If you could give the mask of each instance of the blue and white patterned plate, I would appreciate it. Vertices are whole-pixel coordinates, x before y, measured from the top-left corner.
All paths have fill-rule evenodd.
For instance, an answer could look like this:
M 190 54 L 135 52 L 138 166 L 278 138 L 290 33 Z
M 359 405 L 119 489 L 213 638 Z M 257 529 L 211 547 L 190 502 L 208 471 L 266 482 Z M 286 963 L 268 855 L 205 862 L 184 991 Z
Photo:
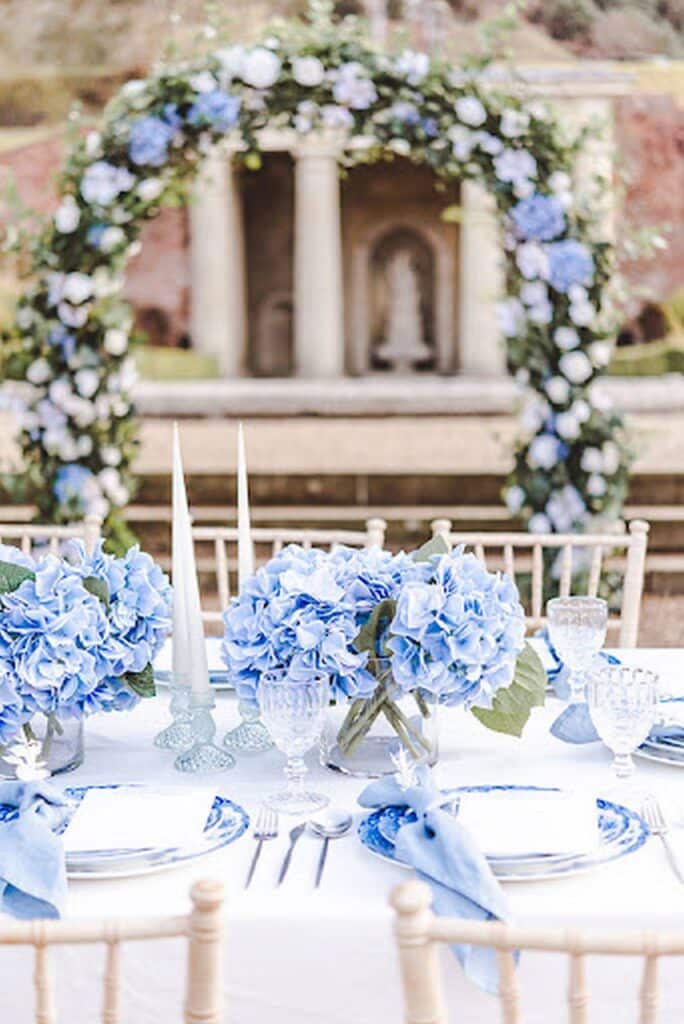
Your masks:
M 506 881 L 522 881 L 539 880 L 581 873 L 637 850 L 645 843 L 649 835 L 648 827 L 639 815 L 626 807 L 601 799 L 597 799 L 599 842 L 593 850 L 566 855 L 529 854 L 522 857 L 492 857 L 488 859 L 494 873 L 499 879 Z M 363 819 L 359 826 L 359 835 L 364 846 L 373 853 L 396 864 L 407 866 L 396 857 L 394 839 L 400 827 L 416 820 L 415 813 L 405 806 L 389 805 L 374 811 Z M 534 791 L 559 792 L 555 787 L 501 785 L 464 786 L 445 792 L 445 802 L 452 800 L 460 793 L 479 793 L 513 791 Z
M 133 876 L 172 868 L 206 855 L 224 847 L 241 837 L 249 827 L 249 816 L 241 806 L 222 796 L 216 795 L 200 841 L 186 846 L 165 848 L 142 848 L 73 852 L 67 853 L 67 874 L 69 878 L 81 879 L 85 878 L 98 879 Z M 89 789 L 113 789 L 124 788 L 119 785 L 69 787 L 64 790 L 65 797 L 73 803 L 72 816 Z M 0 822 L 10 820 L 17 815 L 17 808 L 0 803 Z M 68 820 L 56 832 L 61 835 L 66 829 Z

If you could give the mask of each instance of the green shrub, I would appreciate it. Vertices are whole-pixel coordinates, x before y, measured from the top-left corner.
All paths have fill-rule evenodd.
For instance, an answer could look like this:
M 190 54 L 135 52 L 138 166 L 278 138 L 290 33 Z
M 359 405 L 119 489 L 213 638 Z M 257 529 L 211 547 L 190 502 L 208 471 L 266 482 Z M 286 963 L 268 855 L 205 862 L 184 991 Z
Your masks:
M 596 14 L 596 10 L 591 0 L 547 0 L 541 6 L 539 12 L 540 19 L 547 29 L 552 37 L 559 40 L 578 40 L 587 39 L 590 35 Z

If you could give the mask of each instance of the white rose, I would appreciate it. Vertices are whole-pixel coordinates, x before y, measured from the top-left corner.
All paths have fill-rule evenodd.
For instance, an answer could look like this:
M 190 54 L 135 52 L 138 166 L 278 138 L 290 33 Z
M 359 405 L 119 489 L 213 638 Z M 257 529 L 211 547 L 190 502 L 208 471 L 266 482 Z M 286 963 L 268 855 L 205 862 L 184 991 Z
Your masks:
M 98 389 L 99 383 L 99 378 L 97 372 L 91 368 L 83 368 L 75 374 L 74 380 L 78 393 L 85 398 L 92 398 Z
M 554 376 L 547 381 L 544 386 L 545 392 L 553 403 L 557 405 L 562 405 L 566 403 L 569 397 L 570 387 L 566 379 L 559 376 Z
M 536 433 L 542 426 L 549 412 L 549 408 L 546 402 L 538 398 L 534 398 L 525 405 L 521 413 L 521 425 L 524 431 L 531 433 Z
M 163 182 L 158 178 L 146 178 L 139 183 L 136 189 L 137 195 L 145 202 L 152 202 L 160 196 L 164 188 Z
M 583 399 L 576 399 L 571 406 L 571 410 L 580 423 L 586 422 L 591 417 L 591 410 L 589 404 Z
M 500 138 L 485 131 L 480 131 L 473 134 L 479 148 L 490 155 L 498 155 L 503 150 L 504 145 Z
M 230 47 L 220 50 L 215 54 L 219 61 L 224 78 L 229 80 L 236 76 L 240 76 L 242 72 L 244 64 L 246 52 L 244 47 L 240 45 L 235 45 Z
M 473 127 L 478 127 L 486 121 L 487 113 L 485 108 L 479 99 L 473 96 L 465 96 L 456 101 L 455 106 L 455 110 L 458 117 L 464 124 Z
M 548 299 L 548 292 L 545 283 L 538 281 L 524 283 L 520 290 L 520 297 L 525 305 L 529 306 L 533 306 L 545 303 Z
M 66 195 L 55 213 L 54 218 L 55 227 L 60 233 L 67 234 L 72 233 L 78 227 L 80 220 L 80 210 L 76 201 L 72 195 Z
M 508 109 L 503 112 L 501 117 L 500 128 L 501 134 L 506 137 L 513 138 L 518 137 L 523 134 L 529 126 L 530 118 L 528 112 Z
M 78 456 L 78 446 L 71 435 L 65 433 L 58 446 L 58 451 L 60 459 L 65 462 L 73 462 Z
M 607 476 L 613 476 L 619 470 L 621 462 L 621 454 L 619 446 L 615 442 L 607 441 L 603 446 L 602 450 L 603 462 L 603 473 Z
M 559 447 L 559 443 L 554 435 L 548 434 L 541 434 L 534 438 L 529 446 L 528 453 L 528 463 L 532 469 L 537 469 L 550 470 L 555 466 L 558 460 Z
M 530 519 L 528 523 L 528 528 L 531 533 L 538 534 L 547 534 L 551 532 L 551 524 L 547 516 L 542 513 L 535 513 Z
M 593 497 L 601 497 L 606 493 L 607 487 L 606 481 L 603 476 L 596 474 L 592 474 L 587 481 L 586 488 L 589 495 Z
M 589 354 L 591 359 L 595 366 L 600 367 L 606 366 L 610 362 L 612 351 L 612 346 L 610 342 L 606 341 L 596 341 L 589 346 Z
M 547 280 L 549 273 L 549 261 L 545 248 L 536 241 L 528 241 L 518 245 L 515 257 L 517 266 L 525 279 L 532 280 L 539 278 Z
M 91 454 L 93 447 L 93 442 L 91 437 L 86 434 L 81 434 L 76 443 L 78 457 L 86 457 Z
M 551 191 L 555 193 L 561 193 L 568 192 L 572 186 L 572 179 L 568 173 L 561 171 L 555 171 L 548 178 L 548 185 Z
M 103 463 L 107 466 L 117 466 L 121 461 L 121 452 L 115 445 L 107 445 L 100 448 L 100 457 Z
M 590 474 L 601 473 L 604 469 L 603 454 L 600 448 L 593 447 L 587 447 L 583 452 L 580 461 L 580 466 L 583 471 Z
M 123 330 L 115 328 L 109 328 L 106 332 L 104 338 L 104 349 L 111 355 L 118 356 L 123 354 L 127 350 L 128 344 L 128 334 Z
M 580 344 L 580 338 L 578 333 L 574 328 L 566 327 L 558 327 L 554 333 L 554 340 L 558 348 L 567 351 L 577 348 Z
M 468 160 L 476 142 L 475 134 L 463 125 L 454 125 L 447 131 L 447 136 L 452 145 L 452 150 L 455 157 L 460 160 Z
M 281 62 L 277 55 L 264 47 L 257 47 L 246 55 L 242 68 L 241 76 L 246 83 L 257 89 L 265 89 L 271 87 L 276 81 L 280 72 Z
M 60 302 L 57 309 L 58 317 L 65 326 L 79 328 L 85 325 L 87 321 L 90 307 L 90 305 L 82 305 L 75 307 L 66 302 Z
M 584 352 L 575 349 L 575 351 L 567 352 L 559 359 L 559 368 L 561 372 L 572 384 L 580 384 L 586 381 L 592 376 L 593 370 L 590 361 Z
M 508 508 L 512 515 L 516 515 L 520 511 L 524 504 L 525 500 L 525 493 L 521 487 L 517 485 L 513 485 L 506 490 L 505 495 L 505 501 Z
M 33 362 L 28 368 L 26 372 L 26 377 L 29 382 L 34 385 L 40 385 L 45 383 L 52 377 L 52 371 L 50 365 L 46 359 L 41 357 Z
M 110 253 L 125 241 L 125 233 L 120 227 L 114 226 L 109 226 L 103 232 L 100 238 L 99 248 L 104 253 Z
M 548 299 L 530 307 L 528 311 L 528 316 L 530 321 L 538 325 L 547 325 L 552 321 L 554 313 L 554 307 Z
M 577 284 L 572 284 L 568 290 L 568 298 L 571 303 L 581 304 L 588 301 L 588 292 L 584 286 Z
M 67 301 L 72 304 L 78 305 L 90 298 L 93 293 L 93 286 L 92 279 L 86 274 L 79 272 L 73 272 L 66 275 L 64 282 L 62 293 L 62 297 Z
M 589 302 L 583 302 L 581 303 L 571 303 L 569 307 L 569 313 L 571 321 L 578 326 L 590 326 L 594 321 L 596 313 L 595 307 Z
M 581 429 L 580 423 L 575 415 L 570 411 L 562 412 L 557 415 L 555 425 L 557 433 L 566 440 L 574 440 L 579 436 Z
M 69 412 L 73 417 L 79 427 L 84 428 L 91 425 L 94 421 L 96 417 L 96 411 L 94 405 L 90 401 L 81 398 L 76 400 L 72 403 Z
M 196 93 L 206 93 L 215 90 L 217 86 L 217 82 L 215 77 L 210 71 L 204 70 L 190 77 L 188 80 L 191 87 Z
M 513 183 L 513 190 L 516 197 L 520 199 L 525 199 L 532 195 L 535 189 L 533 182 L 528 179 L 519 179 Z
M 292 67 L 293 77 L 298 84 L 304 87 L 315 87 L 319 85 L 323 82 L 325 75 L 324 65 L 316 56 L 307 56 L 294 59 Z

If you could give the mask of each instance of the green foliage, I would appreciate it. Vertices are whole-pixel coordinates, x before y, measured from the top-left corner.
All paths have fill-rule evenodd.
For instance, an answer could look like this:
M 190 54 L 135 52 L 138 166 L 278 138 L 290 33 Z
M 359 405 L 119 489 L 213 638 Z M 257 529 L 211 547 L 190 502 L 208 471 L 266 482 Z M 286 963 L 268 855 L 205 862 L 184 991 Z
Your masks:
M 544 0 L 537 11 L 537 16 L 547 29 L 552 37 L 559 40 L 568 41 L 584 40 L 589 37 L 596 15 L 596 10 L 591 0 Z
M 30 570 L 22 566 L 0 560 L 0 594 L 13 592 L 26 580 L 31 580 L 35 579 L 35 574 Z
M 387 652 L 380 648 L 381 638 L 388 628 L 394 617 L 397 604 L 396 600 L 387 598 L 381 601 L 374 607 L 366 622 L 355 639 L 354 646 L 359 652 L 368 651 L 371 659 L 379 657 L 385 657 Z M 369 666 L 371 672 L 373 667 Z
M 83 586 L 86 591 L 99 599 L 105 607 L 109 607 L 110 603 L 110 597 L 109 588 L 105 580 L 98 577 L 90 576 L 83 579 Z
M 543 706 L 547 681 L 545 670 L 539 657 L 530 645 L 526 644 L 517 661 L 514 679 L 510 686 L 496 690 L 491 709 L 472 707 L 472 713 L 481 723 L 491 730 L 520 737 L 534 707 Z
M 441 535 L 436 535 L 424 544 L 413 553 L 412 557 L 415 562 L 427 562 L 433 557 L 449 553 L 449 546 Z
M 129 689 L 138 696 L 142 698 L 147 698 L 154 697 L 156 693 L 153 670 L 152 664 L 148 664 L 145 669 L 137 673 L 131 672 L 124 675 L 121 679 Z

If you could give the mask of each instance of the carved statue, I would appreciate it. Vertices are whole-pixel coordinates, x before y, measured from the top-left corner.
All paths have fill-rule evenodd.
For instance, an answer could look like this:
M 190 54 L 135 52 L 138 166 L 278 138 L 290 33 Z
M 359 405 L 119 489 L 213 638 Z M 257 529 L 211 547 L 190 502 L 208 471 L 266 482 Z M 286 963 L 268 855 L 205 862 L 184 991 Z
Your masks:
M 389 363 L 392 370 L 399 373 L 411 372 L 416 363 L 430 358 L 431 351 L 424 339 L 419 278 L 410 251 L 406 249 L 399 249 L 391 258 L 387 266 L 388 308 L 386 331 L 386 339 L 377 351 L 378 356 Z

